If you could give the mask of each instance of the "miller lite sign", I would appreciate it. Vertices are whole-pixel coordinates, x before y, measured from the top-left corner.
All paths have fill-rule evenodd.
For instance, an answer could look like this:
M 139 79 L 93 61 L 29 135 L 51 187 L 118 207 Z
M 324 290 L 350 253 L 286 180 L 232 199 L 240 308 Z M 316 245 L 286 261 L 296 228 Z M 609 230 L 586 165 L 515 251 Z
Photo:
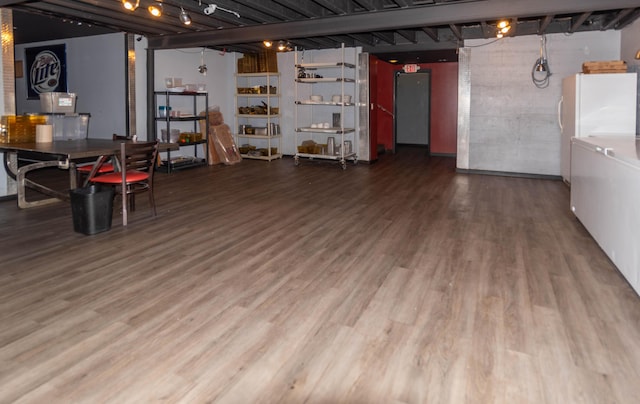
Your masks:
M 27 90 L 29 99 L 39 98 L 39 94 L 51 92 L 67 92 L 66 73 L 65 44 L 26 49 L 25 54 L 27 62 L 28 72 L 27 78 L 28 82 Z

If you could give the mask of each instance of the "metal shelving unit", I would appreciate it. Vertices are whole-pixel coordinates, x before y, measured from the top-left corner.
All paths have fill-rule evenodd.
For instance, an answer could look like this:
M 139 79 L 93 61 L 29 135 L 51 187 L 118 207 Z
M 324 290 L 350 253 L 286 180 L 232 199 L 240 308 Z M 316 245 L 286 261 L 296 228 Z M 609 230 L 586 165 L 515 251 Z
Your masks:
M 235 133 L 236 143 L 241 151 L 241 156 L 244 158 L 270 161 L 275 159 L 282 158 L 282 151 L 280 126 L 279 122 L 280 74 L 272 72 L 262 73 L 236 73 L 235 113 Z
M 295 144 L 298 149 L 294 157 L 295 164 L 299 166 L 301 158 L 334 160 L 340 162 L 342 168 L 346 170 L 347 160 L 357 164 L 355 130 L 356 82 L 356 64 L 345 62 L 345 48 L 342 44 L 340 61 L 327 63 L 305 63 L 298 49 L 295 55 L 295 66 L 297 73 L 295 81 Z M 310 98 L 303 99 L 309 91 L 313 95 L 322 95 L 322 100 Z M 314 150 L 309 150 L 302 144 L 306 141 L 313 141 Z M 347 124 L 347 114 L 350 118 Z M 323 99 L 327 97 L 330 101 Z
M 198 105 L 203 103 L 204 111 L 208 111 L 208 93 L 204 92 L 188 92 L 154 91 L 154 100 L 155 122 L 153 134 L 153 140 L 159 139 L 158 135 L 159 129 L 166 129 L 166 139 L 160 139 L 163 142 L 170 142 L 172 126 L 176 129 L 176 124 L 183 123 L 193 123 L 193 133 L 201 133 L 202 138 L 195 140 L 178 139 L 177 144 L 182 148 L 189 146 L 193 146 L 193 156 L 179 156 L 172 159 L 170 150 L 166 152 L 166 159 L 162 159 L 162 164 L 158 169 L 169 173 L 176 170 L 180 170 L 205 165 L 207 165 L 208 151 L 208 114 L 198 115 Z M 189 113 L 176 116 L 171 116 L 171 112 L 172 105 L 176 105 L 173 98 L 185 99 L 189 109 Z M 198 157 L 198 146 L 203 144 L 205 157 Z M 165 115 L 160 115 L 160 100 L 164 101 Z M 204 134 L 200 132 L 198 127 L 203 120 L 205 124 L 205 129 Z M 192 97 L 192 103 L 187 99 Z

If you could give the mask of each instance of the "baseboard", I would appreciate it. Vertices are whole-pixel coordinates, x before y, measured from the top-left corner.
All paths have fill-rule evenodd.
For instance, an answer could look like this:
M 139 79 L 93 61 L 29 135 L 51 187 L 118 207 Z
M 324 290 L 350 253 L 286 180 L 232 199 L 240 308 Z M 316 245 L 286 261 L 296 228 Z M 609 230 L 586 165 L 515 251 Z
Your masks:
M 456 168 L 456 172 L 460 173 L 469 174 L 489 175 L 500 176 L 512 177 L 525 178 L 536 179 L 555 180 L 562 181 L 562 177 L 558 175 L 552 175 L 534 174 L 528 173 L 506 172 L 498 171 L 484 170 L 464 169 Z
M 430 153 L 430 156 L 439 157 L 457 157 L 457 154 L 455 153 Z

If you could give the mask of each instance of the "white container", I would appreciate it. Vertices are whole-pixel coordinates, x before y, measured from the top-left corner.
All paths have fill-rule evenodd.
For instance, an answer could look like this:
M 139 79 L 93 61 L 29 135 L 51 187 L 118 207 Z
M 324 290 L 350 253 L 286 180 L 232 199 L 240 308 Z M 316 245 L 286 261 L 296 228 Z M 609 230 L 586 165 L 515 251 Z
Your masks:
M 48 113 L 75 113 L 76 103 L 76 93 L 50 92 L 47 93 L 42 93 L 39 95 L 41 108 L 41 112 Z
M 46 115 L 46 123 L 53 126 L 53 140 L 78 140 L 88 138 L 88 129 L 90 114 L 86 113 L 81 114 L 54 114 Z
M 180 130 L 178 129 L 171 129 L 170 132 L 170 136 L 168 139 L 166 129 L 161 129 L 161 141 L 164 142 L 176 143 L 179 141 L 180 135 Z
M 174 77 L 167 77 L 169 78 L 165 78 L 165 87 L 167 88 L 182 87 L 182 78 Z

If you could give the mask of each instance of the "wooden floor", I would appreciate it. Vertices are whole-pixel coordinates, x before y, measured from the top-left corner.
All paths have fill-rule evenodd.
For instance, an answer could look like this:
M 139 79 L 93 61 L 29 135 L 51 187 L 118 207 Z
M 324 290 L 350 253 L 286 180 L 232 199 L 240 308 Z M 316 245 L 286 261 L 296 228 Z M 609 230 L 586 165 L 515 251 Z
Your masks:
M 157 218 L 150 219 L 144 197 L 124 229 L 116 208 L 112 230 L 91 237 L 73 232 L 70 206 L 64 203 L 21 211 L 14 200 L 0 201 L 0 403 L 202 403 L 640 403 L 640 300 L 569 210 L 569 190 L 561 181 L 456 174 L 454 158 L 427 158 L 423 150 L 402 149 L 372 165 L 349 166 L 345 172 L 333 163 L 304 161 L 296 168 L 291 158 L 270 162 L 246 160 L 236 166 L 216 166 L 157 176 Z

